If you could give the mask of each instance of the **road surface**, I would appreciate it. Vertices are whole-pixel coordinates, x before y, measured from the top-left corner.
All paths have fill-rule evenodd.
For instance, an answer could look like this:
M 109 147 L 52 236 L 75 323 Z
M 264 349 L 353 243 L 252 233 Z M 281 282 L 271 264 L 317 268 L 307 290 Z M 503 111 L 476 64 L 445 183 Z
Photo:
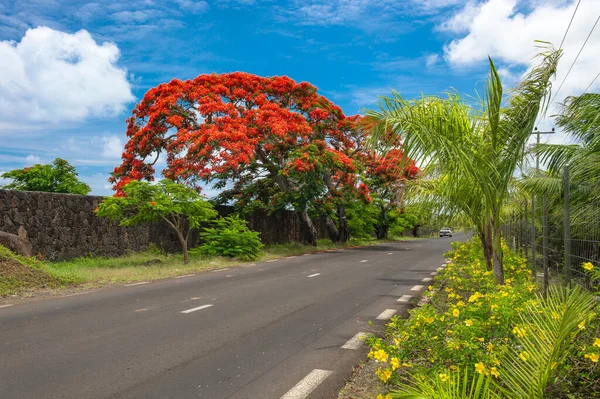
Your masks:
M 435 238 L 311 254 L 252 265 L 145 283 L 114 287 L 67 297 L 53 298 L 0 308 L 0 397 L 8 399 L 101 398 L 313 399 L 334 398 L 366 351 L 356 334 L 370 332 L 369 319 L 380 324 L 407 305 L 406 295 L 417 296 L 443 262 L 443 253 L 450 249 L 450 239 Z

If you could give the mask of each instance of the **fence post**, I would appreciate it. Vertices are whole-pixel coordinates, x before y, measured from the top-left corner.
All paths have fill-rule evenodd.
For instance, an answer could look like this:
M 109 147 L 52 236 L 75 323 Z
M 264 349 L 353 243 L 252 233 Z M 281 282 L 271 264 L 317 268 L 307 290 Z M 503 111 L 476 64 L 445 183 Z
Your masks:
M 529 234 L 527 224 L 528 226 L 528 218 L 529 214 L 528 209 L 528 202 L 529 201 L 525 200 L 524 215 L 524 222 L 522 223 L 523 237 L 523 245 L 525 258 L 528 259 L 529 257 Z
M 532 216 L 531 235 L 531 251 L 532 249 L 531 257 L 532 279 L 535 282 L 537 277 L 536 264 L 536 238 L 535 215 L 535 194 L 533 194 L 532 197 L 531 212 Z
M 569 165 L 565 165 L 564 168 L 563 178 L 564 190 L 564 269 L 565 283 L 570 286 L 571 280 L 571 260 L 570 256 L 571 250 L 570 211 L 570 169 Z
M 547 199 L 544 197 L 543 204 L 543 264 L 544 274 L 543 283 L 544 297 L 546 297 L 549 280 L 548 269 L 548 212 Z

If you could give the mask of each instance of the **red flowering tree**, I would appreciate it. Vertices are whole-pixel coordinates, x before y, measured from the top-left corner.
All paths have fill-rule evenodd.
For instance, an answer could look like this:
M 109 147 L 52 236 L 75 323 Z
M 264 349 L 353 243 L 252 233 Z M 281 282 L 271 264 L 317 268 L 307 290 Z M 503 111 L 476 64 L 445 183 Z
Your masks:
M 195 187 L 201 182 L 212 183 L 217 187 L 234 186 L 224 194 L 239 201 L 262 201 L 273 209 L 291 207 L 298 213 L 304 227 L 306 243 L 316 245 L 316 231 L 308 212 L 309 208 L 327 188 L 323 177 L 325 172 L 340 167 L 350 171 L 354 166 L 351 160 L 332 143 L 344 142 L 343 134 L 346 118 L 339 108 L 317 93 L 317 88 L 307 83 L 297 83 L 287 77 L 261 77 L 245 73 L 237 72 L 228 74 L 201 75 L 194 79 L 185 81 L 175 80 L 151 89 L 134 109 L 128 121 L 127 135 L 129 139 L 125 147 L 122 164 L 114 170 L 112 178 L 119 196 L 123 186 L 132 180 L 153 179 L 155 172 L 154 165 L 160 153 L 166 153 L 166 167 L 163 171 L 164 177 Z

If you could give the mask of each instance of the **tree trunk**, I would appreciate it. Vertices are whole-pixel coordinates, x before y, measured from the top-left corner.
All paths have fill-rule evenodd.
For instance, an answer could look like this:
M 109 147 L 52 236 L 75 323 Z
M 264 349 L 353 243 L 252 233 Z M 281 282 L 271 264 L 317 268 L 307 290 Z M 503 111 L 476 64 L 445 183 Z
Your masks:
M 184 260 L 184 264 L 186 264 L 189 262 L 188 249 L 187 241 L 179 230 L 176 230 L 177 235 L 183 251 Z
M 488 223 L 483 230 L 478 233 L 481 241 L 484 253 L 486 264 L 486 271 L 493 271 L 493 249 L 492 228 L 491 223 Z
M 505 283 L 504 279 L 503 256 L 501 241 L 502 234 L 501 234 L 499 214 L 494 217 L 493 238 L 493 243 L 494 265 L 494 280 L 495 284 L 503 285 Z
M 389 220 L 387 216 L 387 213 L 384 206 L 380 206 L 380 222 L 382 223 L 376 226 L 376 231 L 375 231 L 377 239 L 383 239 L 387 237 L 389 229 Z
M 332 242 L 338 242 L 340 237 L 339 232 L 337 227 L 333 221 L 329 216 L 326 216 L 325 223 L 326 221 L 326 226 L 328 233 L 329 236 Z
M 317 233 L 313 223 L 308 214 L 308 211 L 305 209 L 298 213 L 302 222 L 303 232 L 303 244 L 315 246 L 317 245 Z
M 350 237 L 350 233 L 348 224 L 347 219 L 345 205 L 340 203 L 337 207 L 339 222 L 338 237 L 338 241 L 342 243 L 347 242 Z

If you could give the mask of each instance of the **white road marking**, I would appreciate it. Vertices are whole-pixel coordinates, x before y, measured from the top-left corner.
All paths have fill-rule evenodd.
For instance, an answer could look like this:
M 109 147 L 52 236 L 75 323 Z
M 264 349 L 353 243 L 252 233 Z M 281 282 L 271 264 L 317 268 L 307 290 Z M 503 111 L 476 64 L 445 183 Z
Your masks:
M 173 277 L 176 279 L 185 278 L 190 277 L 196 275 L 194 274 L 187 274 L 189 275 L 184 275 Z
M 416 285 L 414 286 L 409 290 L 414 291 L 419 291 L 423 289 L 425 287 L 422 285 Z
M 368 261 L 369 260 L 362 260 L 359 262 L 364 263 Z
M 134 312 L 141 312 L 146 311 L 149 309 L 147 308 L 144 308 L 140 309 L 134 310 Z
M 430 277 L 425 277 L 427 278 L 423 278 L 422 281 L 424 282 L 428 282 L 432 281 L 432 278 Z
M 320 273 L 316 273 L 314 274 L 308 275 L 307 278 L 310 278 L 315 277 L 320 275 Z
M 362 346 L 367 335 L 365 332 L 359 332 L 354 336 L 340 348 L 345 349 L 356 350 Z
M 7 304 L 3 305 L 0 305 L 0 308 L 4 308 L 13 306 L 13 304 Z
M 397 311 L 398 310 L 392 309 L 385 309 L 380 315 L 375 318 L 378 320 L 387 320 L 391 318 Z
M 435 270 L 440 271 L 444 268 L 443 267 L 439 267 Z
M 185 314 L 186 314 L 190 313 L 207 308 L 214 306 L 211 304 L 207 304 L 201 306 L 189 309 L 179 312 Z
M 409 300 L 414 296 L 410 295 L 403 295 L 396 301 L 399 302 L 409 302 Z
M 332 372 L 332 371 L 316 369 L 312 371 L 303 379 L 284 395 L 280 399 L 304 399 L 309 396 L 311 392 L 315 390 Z
M 307 254 L 303 254 L 303 256 L 309 256 L 312 254 L 308 253 Z
M 391 252 L 389 253 L 386 254 L 388 255 L 392 255 L 394 253 Z
M 266 263 L 271 263 L 277 261 L 277 259 L 273 259 L 273 260 L 266 261 Z
M 296 256 L 288 256 L 285 258 L 290 259 L 292 259 L 298 257 Z
M 149 282 L 147 281 L 143 282 L 140 282 L 128 284 L 123 285 L 126 287 L 136 286 L 139 285 L 149 284 Z
M 220 269 L 213 270 L 210 272 L 218 272 L 227 270 L 230 268 L 224 268 Z
M 435 272 L 432 272 L 431 271 L 430 276 L 435 276 L 439 273 Z

